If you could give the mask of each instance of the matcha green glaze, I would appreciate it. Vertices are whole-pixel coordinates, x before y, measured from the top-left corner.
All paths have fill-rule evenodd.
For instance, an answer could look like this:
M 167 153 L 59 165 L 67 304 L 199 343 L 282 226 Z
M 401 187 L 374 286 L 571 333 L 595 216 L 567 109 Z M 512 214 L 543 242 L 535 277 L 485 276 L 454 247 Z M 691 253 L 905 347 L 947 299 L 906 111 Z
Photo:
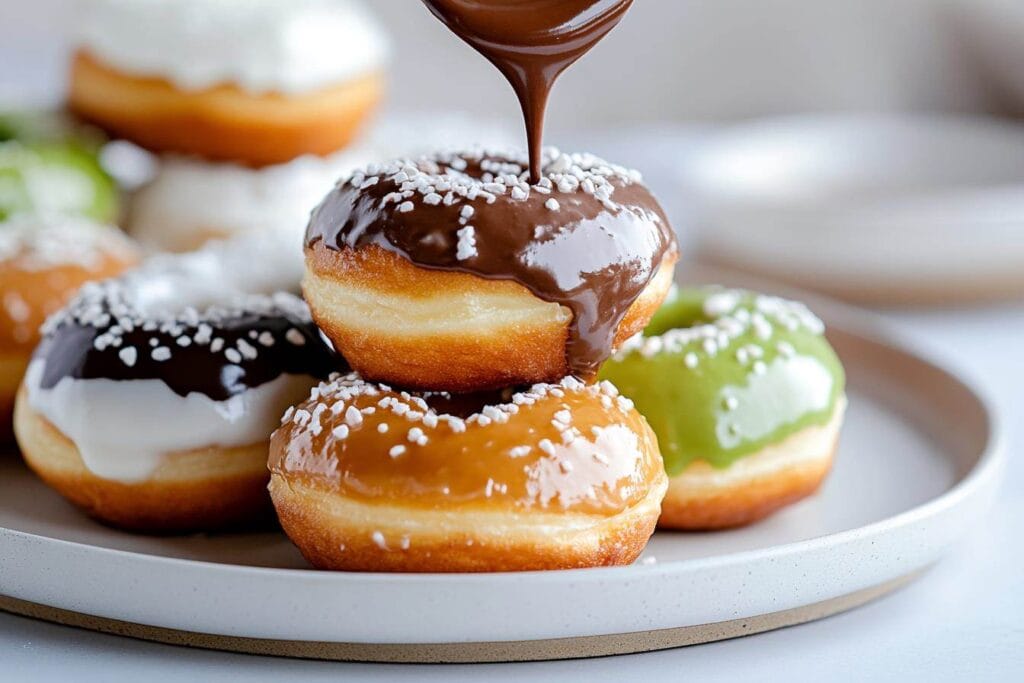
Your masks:
M 657 435 L 668 475 L 675 476 L 691 463 L 701 460 L 721 469 L 808 426 L 827 424 L 843 394 L 845 379 L 842 365 L 824 337 L 822 323 L 800 304 L 744 291 L 707 287 L 676 290 L 654 317 L 642 336 L 631 341 L 601 368 L 600 378 L 614 383 L 622 393 L 634 401 Z
M 96 130 L 75 122 L 71 117 L 58 111 L 17 111 L 0 113 L 0 221 L 16 213 L 59 213 L 86 216 L 101 222 L 112 222 L 117 218 L 118 198 L 115 183 L 100 165 L 98 156 L 104 141 L 102 134 Z
M 95 152 L 85 145 L 68 141 L 30 141 L 7 140 L 0 143 L 0 221 L 16 213 L 55 213 L 87 216 L 101 222 L 112 222 L 117 219 L 118 205 L 117 190 L 114 181 L 103 171 Z
M 75 144 L 85 151 L 97 153 L 106 141 L 105 135 L 95 127 L 79 122 L 66 112 L 58 110 L 18 110 L 0 112 L 0 142 L 13 140 L 25 143 L 32 142 L 66 142 Z

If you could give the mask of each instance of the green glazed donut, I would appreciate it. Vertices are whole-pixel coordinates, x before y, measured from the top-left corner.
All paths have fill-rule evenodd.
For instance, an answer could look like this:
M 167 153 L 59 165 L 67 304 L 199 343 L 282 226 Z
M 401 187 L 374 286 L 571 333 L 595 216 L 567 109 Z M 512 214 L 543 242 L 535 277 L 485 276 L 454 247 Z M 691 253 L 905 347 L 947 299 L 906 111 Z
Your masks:
M 27 114 L 0 114 L 0 221 L 16 214 L 28 213 L 65 214 L 86 216 L 100 222 L 115 222 L 118 212 L 118 195 L 115 182 L 103 169 L 98 159 L 99 144 L 95 136 L 78 131 L 55 115 L 41 113 L 34 116 Z
M 788 483 L 759 480 L 754 467 L 739 467 L 743 459 L 767 453 L 776 459 L 780 472 L 786 469 L 786 445 L 809 429 L 837 431 L 843 408 L 845 376 L 841 363 L 824 336 L 824 325 L 802 304 L 751 292 L 711 287 L 675 289 L 641 335 L 628 341 L 603 367 L 599 378 L 611 381 L 644 414 L 658 438 L 667 472 L 681 491 L 692 473 L 687 502 L 686 520 L 669 526 L 711 528 L 749 522 L 794 499 L 797 483 L 806 490 L 815 476 L 814 489 L 827 471 L 835 445 L 834 435 L 826 433 L 812 449 L 820 464 Z M 707 515 L 700 508 L 701 496 L 709 497 Z M 731 514 L 715 515 L 725 502 Z M 763 462 L 756 469 L 762 474 L 771 469 Z M 671 508 L 672 487 L 664 509 Z M 793 448 L 805 448 L 794 441 Z
M 19 110 L 0 112 L 0 143 L 12 140 L 23 142 L 72 142 L 86 151 L 97 153 L 106 141 L 105 135 L 97 128 L 77 121 L 67 113 L 59 110 Z

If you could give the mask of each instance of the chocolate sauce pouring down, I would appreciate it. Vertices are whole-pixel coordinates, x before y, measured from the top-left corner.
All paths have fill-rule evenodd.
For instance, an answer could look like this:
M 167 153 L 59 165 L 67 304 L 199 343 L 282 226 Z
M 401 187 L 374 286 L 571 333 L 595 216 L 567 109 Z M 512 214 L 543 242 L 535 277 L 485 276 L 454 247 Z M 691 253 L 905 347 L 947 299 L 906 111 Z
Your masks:
M 617 25 L 631 5 L 633 0 L 423 0 L 433 14 L 458 36 L 494 64 L 507 78 L 518 96 L 525 120 L 529 145 L 531 182 L 536 183 L 541 177 L 541 153 L 545 110 L 552 85 L 563 71 L 587 52 L 613 28 Z

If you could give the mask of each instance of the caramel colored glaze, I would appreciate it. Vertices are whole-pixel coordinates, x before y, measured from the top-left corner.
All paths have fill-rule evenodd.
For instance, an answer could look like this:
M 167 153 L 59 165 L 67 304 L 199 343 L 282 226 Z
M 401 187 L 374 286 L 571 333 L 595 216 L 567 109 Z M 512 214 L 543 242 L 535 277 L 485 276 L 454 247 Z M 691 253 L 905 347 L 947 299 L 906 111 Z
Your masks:
M 338 251 L 374 245 L 400 255 L 422 268 L 470 273 L 487 279 L 516 281 L 542 300 L 562 304 L 573 312 L 566 351 L 569 370 L 577 377 L 590 379 L 611 353 L 617 329 L 624 316 L 656 274 L 665 256 L 677 253 L 676 237 L 659 203 L 637 177 L 623 168 L 609 166 L 591 157 L 575 159 L 552 153 L 545 167 L 546 180 L 554 178 L 547 193 L 534 189 L 525 199 L 509 191 L 489 197 L 484 194 L 429 203 L 420 195 L 394 200 L 408 183 L 429 183 L 429 187 L 459 184 L 483 189 L 497 175 L 518 176 L 525 172 L 521 159 L 475 154 L 443 155 L 395 165 L 393 174 L 384 169 L 370 181 L 361 173 L 332 190 L 313 212 L 306 236 L 307 248 L 321 240 L 325 247 Z M 575 170 L 604 184 L 609 196 L 577 189 L 560 190 L 558 178 L 577 162 L 586 167 Z M 471 224 L 475 235 L 474 253 L 469 258 L 459 258 L 459 231 Z M 471 208 L 470 219 L 462 213 Z
M 82 284 L 91 281 L 114 277 L 137 262 L 133 253 L 111 253 L 92 266 L 72 265 L 58 265 L 43 269 L 26 267 L 17 259 L 0 262 L 0 351 L 30 353 L 39 341 L 39 329 L 47 317 L 61 308 Z
M 613 28 L 617 25 L 631 5 L 633 0 L 423 0 L 431 12 L 459 37 L 483 55 L 506 77 L 516 93 L 522 109 L 529 142 L 531 180 L 536 183 L 540 178 L 542 138 L 545 112 L 551 89 L 559 75 L 587 52 Z
M 320 408 L 320 431 L 288 421 L 271 437 L 270 471 L 348 497 L 370 501 L 387 501 L 425 508 L 540 509 L 613 516 L 640 502 L 663 473 L 657 443 L 645 420 L 627 403 L 603 399 L 597 388 L 546 395 L 531 405 L 524 405 L 504 423 L 497 421 L 484 425 L 469 419 L 464 432 L 457 433 L 443 417 L 433 429 L 378 406 L 384 397 L 402 400 L 399 394 L 379 386 L 378 394 L 353 396 L 339 414 Z M 450 397 L 423 394 L 431 408 L 465 416 L 496 396 L 459 397 L 455 406 Z M 351 407 L 376 409 L 357 426 L 349 424 L 347 438 L 337 438 L 331 431 L 346 423 L 346 411 Z M 570 444 L 565 444 L 555 416 L 566 410 L 579 434 Z M 422 446 L 409 440 L 410 429 L 421 429 L 428 440 Z M 310 400 L 297 408 L 315 413 L 318 400 Z M 404 453 L 392 456 L 395 445 L 405 446 Z M 540 447 L 543 439 L 551 440 L 547 452 Z M 512 450 L 531 446 L 525 455 Z M 387 432 L 379 432 L 380 424 L 387 424 Z

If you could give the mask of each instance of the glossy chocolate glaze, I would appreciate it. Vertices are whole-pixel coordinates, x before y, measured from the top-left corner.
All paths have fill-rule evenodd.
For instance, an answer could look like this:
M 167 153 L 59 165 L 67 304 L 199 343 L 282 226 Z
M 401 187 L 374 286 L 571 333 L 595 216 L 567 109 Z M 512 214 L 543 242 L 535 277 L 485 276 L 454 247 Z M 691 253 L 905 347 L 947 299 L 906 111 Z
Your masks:
M 273 380 L 284 374 L 307 375 L 322 379 L 345 364 L 322 340 L 317 329 L 307 318 L 285 310 L 240 313 L 209 322 L 210 335 L 199 332 L 201 323 L 177 325 L 149 331 L 140 326 L 116 332 L 120 340 L 119 346 L 107 346 L 103 340 L 115 323 L 113 319 L 104 326 L 68 314 L 50 325 L 33 357 L 46 361 L 40 384 L 43 389 L 53 388 L 62 378 L 126 380 L 160 380 L 181 397 L 196 392 L 216 401 L 222 401 Z M 239 354 L 233 362 L 226 353 L 226 349 L 237 349 L 241 345 L 249 351 L 248 355 Z M 168 349 L 171 358 L 159 361 L 153 357 L 154 349 Z M 134 348 L 135 358 L 130 365 L 121 357 L 121 350 Z M 259 342 L 261 334 L 265 341 L 273 339 L 272 346 Z M 218 342 L 214 353 L 210 345 L 218 338 Z M 182 345 L 184 338 L 189 340 L 187 347 Z
M 306 236 L 307 247 L 319 241 L 332 250 L 377 245 L 425 268 L 470 273 L 484 278 L 516 281 L 542 300 L 562 304 L 574 313 L 566 350 L 570 373 L 589 380 L 611 353 L 616 330 L 629 308 L 654 277 L 666 255 L 676 255 L 676 239 L 663 210 L 636 174 L 589 156 L 568 156 L 546 149 L 540 186 L 526 184 L 526 160 L 478 153 L 443 155 L 411 162 L 399 162 L 356 175 L 333 190 L 313 212 Z M 475 240 L 471 250 L 459 250 L 460 232 L 471 226 Z
M 541 156 L 544 116 L 551 88 L 559 75 L 587 52 L 618 23 L 632 4 L 632 0 L 423 0 L 431 12 L 459 37 L 493 63 L 509 81 L 516 93 L 522 108 L 529 141 L 531 179 L 534 183 L 540 179 Z

